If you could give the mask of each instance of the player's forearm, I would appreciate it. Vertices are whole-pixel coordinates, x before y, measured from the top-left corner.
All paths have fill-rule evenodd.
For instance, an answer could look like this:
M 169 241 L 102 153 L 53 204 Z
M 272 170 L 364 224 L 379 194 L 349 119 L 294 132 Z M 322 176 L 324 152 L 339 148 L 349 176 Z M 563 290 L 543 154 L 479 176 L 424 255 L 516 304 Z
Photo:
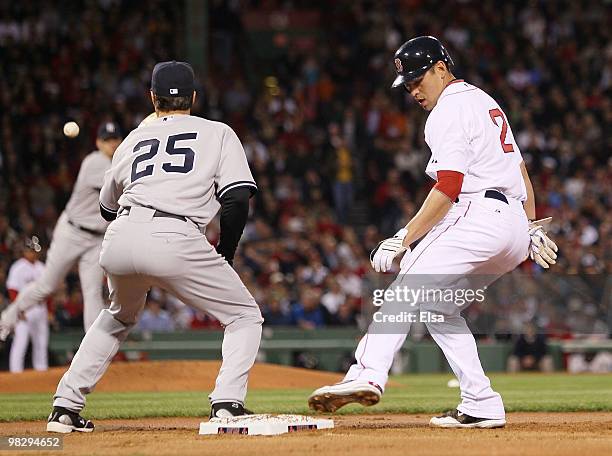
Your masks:
M 250 191 L 248 188 L 236 188 L 227 192 L 223 197 L 220 219 L 220 239 L 216 250 L 231 264 L 239 241 L 242 234 L 248 218 Z
M 528 219 L 533 220 L 536 218 L 535 199 L 534 190 L 525 165 L 524 160 L 520 165 L 522 176 L 525 184 L 527 195 L 527 200 L 523 204 Z
M 408 232 L 404 240 L 403 245 L 407 247 L 414 242 L 422 237 L 430 231 L 436 224 L 440 222 L 452 207 L 452 203 L 448 196 L 436 189 L 432 189 L 418 212 L 406 226 Z

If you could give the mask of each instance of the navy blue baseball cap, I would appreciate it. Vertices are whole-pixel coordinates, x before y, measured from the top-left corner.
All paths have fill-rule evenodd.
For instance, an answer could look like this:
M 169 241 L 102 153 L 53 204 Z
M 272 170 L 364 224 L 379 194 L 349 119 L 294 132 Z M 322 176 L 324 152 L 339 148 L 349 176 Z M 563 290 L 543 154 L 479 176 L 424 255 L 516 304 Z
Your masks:
M 108 121 L 100 124 L 97 134 L 98 139 L 106 140 L 112 138 L 116 138 L 120 139 L 123 137 L 119 126 L 116 122 Z
M 165 97 L 178 97 L 191 96 L 195 90 L 194 71 L 190 64 L 185 62 L 170 61 L 157 63 L 153 69 L 151 83 L 151 89 L 154 94 Z

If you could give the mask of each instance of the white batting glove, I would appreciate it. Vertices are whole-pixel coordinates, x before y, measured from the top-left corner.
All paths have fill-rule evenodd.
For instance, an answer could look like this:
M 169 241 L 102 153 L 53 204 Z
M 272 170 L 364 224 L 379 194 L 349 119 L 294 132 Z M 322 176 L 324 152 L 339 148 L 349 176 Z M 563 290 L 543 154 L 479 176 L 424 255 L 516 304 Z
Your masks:
M 531 240 L 529 248 L 529 256 L 531 260 L 535 262 L 543 268 L 547 269 L 556 262 L 558 247 L 548 236 L 542 225 L 547 224 L 552 219 L 550 218 L 530 222 L 529 227 L 529 233 Z
M 382 240 L 370 254 L 371 265 L 376 272 L 387 272 L 390 268 L 395 257 L 407 250 L 407 248 L 403 246 L 403 241 L 408 231 L 404 228 L 396 233 L 393 237 Z

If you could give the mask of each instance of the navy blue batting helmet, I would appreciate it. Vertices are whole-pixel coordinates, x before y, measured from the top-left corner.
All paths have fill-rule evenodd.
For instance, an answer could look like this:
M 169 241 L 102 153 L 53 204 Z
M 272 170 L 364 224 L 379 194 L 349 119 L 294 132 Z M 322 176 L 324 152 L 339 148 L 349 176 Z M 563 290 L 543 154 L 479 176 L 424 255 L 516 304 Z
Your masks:
M 395 53 L 394 60 L 397 76 L 392 85 L 393 88 L 400 86 L 417 79 L 424 75 L 433 65 L 439 61 L 443 61 L 449 70 L 452 70 L 454 63 L 448 52 L 439 40 L 432 36 L 421 36 L 412 39 L 404 43 Z

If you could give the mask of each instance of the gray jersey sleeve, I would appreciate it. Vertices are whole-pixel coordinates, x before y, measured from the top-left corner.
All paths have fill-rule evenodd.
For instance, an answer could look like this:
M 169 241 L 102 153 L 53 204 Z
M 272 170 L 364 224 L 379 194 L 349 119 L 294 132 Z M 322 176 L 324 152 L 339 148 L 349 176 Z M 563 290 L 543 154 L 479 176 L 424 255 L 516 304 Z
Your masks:
M 110 168 L 111 160 L 100 151 L 95 151 L 90 154 L 83 160 L 70 198 L 64 211 L 72 223 L 85 228 L 101 232 L 105 230 L 108 224 L 100 215 L 97 202 L 99 198 L 99 193 L 103 183 L 103 179 L 105 171 Z
M 245 152 L 241 143 L 235 132 L 230 127 L 226 127 L 223 133 L 222 144 L 219 163 L 215 177 L 216 198 L 221 199 L 226 192 L 234 188 L 244 187 L 248 187 L 252 194 L 258 190 L 248 164 Z

